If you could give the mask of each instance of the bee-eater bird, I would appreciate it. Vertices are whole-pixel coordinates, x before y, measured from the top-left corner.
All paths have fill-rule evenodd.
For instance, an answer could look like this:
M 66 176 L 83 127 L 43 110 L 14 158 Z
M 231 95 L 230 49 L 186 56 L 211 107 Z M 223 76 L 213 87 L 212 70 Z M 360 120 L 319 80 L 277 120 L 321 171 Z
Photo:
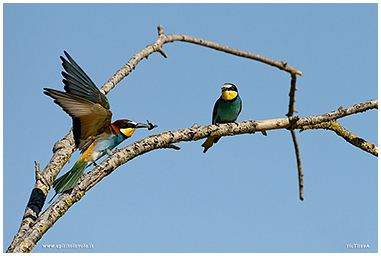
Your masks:
M 70 171 L 65 174 L 53 182 L 53 187 L 58 194 L 74 187 L 86 168 L 106 154 L 111 155 L 111 150 L 123 141 L 131 136 L 137 128 L 143 128 L 154 129 L 146 124 L 136 122 L 124 119 L 111 123 L 111 118 L 112 114 L 109 103 L 105 95 L 101 93 L 92 81 L 65 50 L 66 59 L 61 56 L 62 65 L 66 72 L 62 71 L 65 92 L 58 91 L 53 89 L 44 88 L 44 93 L 53 98 L 55 103 L 59 105 L 64 111 L 72 117 L 73 123 L 73 131 L 75 144 L 83 154 Z
M 216 102 L 214 106 L 212 117 L 212 124 L 226 123 L 235 122 L 242 109 L 242 101 L 238 93 L 237 87 L 233 84 L 229 83 L 225 83 L 221 88 L 222 92 L 221 96 Z M 213 143 L 217 143 L 221 136 L 210 136 L 202 145 L 204 149 L 203 153 L 206 153 L 209 148 L 213 146 Z

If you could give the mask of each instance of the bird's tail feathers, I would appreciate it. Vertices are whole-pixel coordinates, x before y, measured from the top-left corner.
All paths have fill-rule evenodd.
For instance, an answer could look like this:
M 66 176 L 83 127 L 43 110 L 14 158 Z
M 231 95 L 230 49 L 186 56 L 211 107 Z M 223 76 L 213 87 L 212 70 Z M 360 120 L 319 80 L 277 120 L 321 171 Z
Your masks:
M 86 161 L 83 162 L 75 165 L 74 166 L 69 172 L 55 180 L 53 183 L 53 188 L 55 189 L 56 193 L 61 193 L 65 191 L 74 187 L 83 173 L 87 165 Z
M 209 148 L 213 146 L 213 143 L 217 143 L 218 141 L 221 137 L 219 136 L 211 136 L 200 146 L 204 147 L 204 149 L 203 153 L 206 153 Z

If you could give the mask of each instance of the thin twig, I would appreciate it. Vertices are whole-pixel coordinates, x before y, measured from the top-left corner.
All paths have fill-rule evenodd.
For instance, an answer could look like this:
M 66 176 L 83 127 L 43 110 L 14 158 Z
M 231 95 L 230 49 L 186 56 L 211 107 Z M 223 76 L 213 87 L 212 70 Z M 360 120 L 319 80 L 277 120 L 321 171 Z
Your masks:
M 161 24 L 158 28 L 158 39 L 153 44 L 149 45 L 140 51 L 136 54 L 119 70 L 104 84 L 100 90 L 102 93 L 106 94 L 112 89 L 124 78 L 130 74 L 135 68 L 140 61 L 145 58 L 148 58 L 148 56 L 155 52 L 162 53 L 163 57 L 167 58 L 167 56 L 162 49 L 162 45 L 166 42 L 166 37 L 164 34 L 164 30 Z
M 374 100 L 368 100 L 368 101 L 356 104 L 347 108 L 342 108 L 341 106 L 338 110 L 334 111 L 322 115 L 307 117 L 309 118 L 303 118 L 303 120 L 299 120 L 297 124 L 299 129 L 302 131 L 304 126 L 309 125 L 318 124 L 324 122 L 341 118 L 350 115 L 363 112 L 368 110 L 371 109 L 378 109 L 378 99 Z
M 287 114 L 285 115 L 289 117 L 293 116 L 294 113 L 298 113 L 297 112 L 294 107 L 294 104 L 296 100 L 295 97 L 295 91 L 297 90 L 296 85 L 296 81 L 297 79 L 295 74 L 291 74 L 291 85 L 289 95 L 289 109 Z
M 301 160 L 299 150 L 299 148 L 296 135 L 295 130 L 290 130 L 292 137 L 294 145 L 297 162 L 298 173 L 299 189 L 299 196 L 300 200 L 304 200 L 304 194 L 303 190 L 304 184 L 303 177 L 304 175 L 302 169 Z
M 278 68 L 287 72 L 296 74 L 304 77 L 304 73 L 300 71 L 296 68 L 289 66 L 287 62 L 279 61 L 268 58 L 260 55 L 245 51 L 240 50 L 223 45 L 209 41 L 198 38 L 185 35 L 176 35 L 168 34 L 166 43 L 169 42 L 179 41 L 191 43 L 199 45 L 221 51 L 241 57 L 252 59 Z
M 296 156 L 297 162 L 298 175 L 299 185 L 299 196 L 300 200 L 304 200 L 304 196 L 303 187 L 304 187 L 302 166 L 301 163 L 301 159 L 296 134 L 292 125 L 289 129 L 291 133 L 293 141 Z M 291 73 L 291 83 L 289 95 L 289 110 L 287 114 L 285 115 L 290 118 L 293 116 L 294 112 L 297 112 L 294 107 L 294 104 L 296 100 L 295 97 L 295 91 L 297 90 L 296 86 L 296 82 L 297 78 L 295 73 Z
M 275 60 L 256 54 L 249 52 L 236 49 L 223 45 L 209 41 L 194 37 L 183 35 L 174 35 L 170 34 L 165 36 L 163 27 L 160 24 L 157 28 L 159 37 L 157 41 L 140 51 L 136 54 L 102 86 L 101 91 L 102 93 L 107 94 L 112 88 L 132 71 L 142 59 L 147 58 L 151 54 L 155 52 L 159 52 L 167 59 L 167 55 L 163 52 L 162 47 L 164 44 L 179 41 L 197 44 L 206 47 L 225 52 L 237 56 L 251 59 L 262 62 L 269 65 L 274 66 L 289 73 L 304 76 L 303 72 L 300 71 L 296 68 L 290 66 L 285 62 Z

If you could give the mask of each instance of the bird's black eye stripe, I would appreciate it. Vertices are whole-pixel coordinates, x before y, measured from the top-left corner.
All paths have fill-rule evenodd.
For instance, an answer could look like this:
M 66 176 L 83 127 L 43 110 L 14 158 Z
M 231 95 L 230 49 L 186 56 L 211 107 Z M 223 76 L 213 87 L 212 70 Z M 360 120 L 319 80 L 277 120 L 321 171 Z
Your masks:
M 129 128 L 133 126 L 131 123 L 125 123 L 121 124 L 120 128 Z

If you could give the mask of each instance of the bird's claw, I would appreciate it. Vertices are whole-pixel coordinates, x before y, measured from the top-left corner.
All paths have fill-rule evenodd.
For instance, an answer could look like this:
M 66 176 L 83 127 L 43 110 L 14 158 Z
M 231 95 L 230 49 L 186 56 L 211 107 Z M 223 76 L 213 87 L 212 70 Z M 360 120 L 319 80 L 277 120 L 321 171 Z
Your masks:
M 120 152 L 120 149 L 119 148 L 116 148 L 108 154 L 111 156 L 113 153 Z

